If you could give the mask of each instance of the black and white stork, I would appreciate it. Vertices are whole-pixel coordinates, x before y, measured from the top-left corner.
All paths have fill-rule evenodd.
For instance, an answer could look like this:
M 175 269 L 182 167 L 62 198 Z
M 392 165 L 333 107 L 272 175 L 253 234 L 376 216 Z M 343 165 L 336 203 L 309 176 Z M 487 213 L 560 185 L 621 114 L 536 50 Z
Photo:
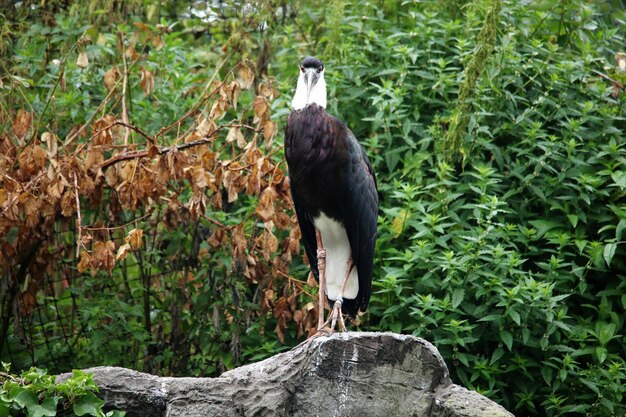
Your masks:
M 333 332 L 338 320 L 341 332 L 346 330 L 342 312 L 354 318 L 358 311 L 366 311 L 370 298 L 374 251 L 377 232 L 378 197 L 375 176 L 368 157 L 349 128 L 340 120 L 326 112 L 326 85 L 324 77 L 325 69 L 321 60 L 308 56 L 300 63 L 300 72 L 285 132 L 285 151 L 291 186 L 291 192 L 305 248 L 313 273 L 319 284 L 318 333 Z M 328 320 L 324 322 L 324 295 L 332 307 Z

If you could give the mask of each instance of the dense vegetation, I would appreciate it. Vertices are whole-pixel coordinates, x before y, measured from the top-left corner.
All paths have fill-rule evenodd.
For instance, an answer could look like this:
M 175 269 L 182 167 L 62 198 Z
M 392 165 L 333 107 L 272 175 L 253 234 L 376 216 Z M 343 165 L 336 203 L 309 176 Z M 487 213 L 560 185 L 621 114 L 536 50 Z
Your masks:
M 56 372 L 94 365 L 114 364 L 162 374 L 211 375 L 289 348 L 303 339 L 315 324 L 315 285 L 303 260 L 289 197 L 282 146 L 282 132 L 301 56 L 314 54 L 326 61 L 330 111 L 345 120 L 368 151 L 377 172 L 381 202 L 374 288 L 370 311 L 355 324 L 364 330 L 389 330 L 421 336 L 435 343 L 451 368 L 453 380 L 497 400 L 517 415 L 623 415 L 626 380 L 626 273 L 624 233 L 626 226 L 625 57 L 624 9 L 619 1 L 445 1 L 432 3 L 383 1 L 275 2 L 166 2 L 145 8 L 139 0 L 121 4 L 94 0 L 88 2 L 4 3 L 0 25 L 0 265 L 1 358 L 19 369 L 38 363 Z

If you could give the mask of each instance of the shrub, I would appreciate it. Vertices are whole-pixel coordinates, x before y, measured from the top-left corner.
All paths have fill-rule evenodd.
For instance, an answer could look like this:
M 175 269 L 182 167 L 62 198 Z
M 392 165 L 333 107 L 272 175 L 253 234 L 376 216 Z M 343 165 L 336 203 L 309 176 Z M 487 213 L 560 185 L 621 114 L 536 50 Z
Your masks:
M 114 410 L 105 413 L 102 409 L 104 402 L 94 394 L 99 390 L 92 379 L 92 375 L 76 370 L 74 371 L 72 376 L 57 384 L 53 375 L 48 375 L 46 370 L 34 368 L 21 372 L 19 375 L 9 374 L 9 364 L 2 363 L 5 371 L 0 374 L 0 416 L 19 415 L 24 415 L 28 417 L 37 417 L 63 415 L 68 416 L 123 417 L 126 413 Z
M 487 2 L 465 7 L 463 20 L 418 4 L 398 11 L 377 10 L 363 2 L 344 13 L 345 53 L 327 66 L 343 68 L 332 95 L 337 97 L 336 111 L 360 132 L 376 162 L 382 199 L 375 292 L 370 312 L 370 327 L 411 333 L 433 341 L 448 362 L 454 379 L 497 400 L 517 415 L 560 414 L 623 415 L 626 375 L 624 337 L 626 271 L 624 261 L 623 229 L 626 225 L 624 200 L 624 93 L 607 78 L 616 72 L 612 56 L 625 41 L 612 20 L 601 15 L 604 5 L 564 1 L 559 8 L 506 3 L 501 14 L 499 41 L 470 102 L 468 132 L 462 143 L 460 163 L 447 161 L 443 141 L 454 113 L 454 100 L 486 11 Z M 345 97 L 357 97 L 354 106 L 346 105 Z M 375 18 L 354 19 L 356 13 Z

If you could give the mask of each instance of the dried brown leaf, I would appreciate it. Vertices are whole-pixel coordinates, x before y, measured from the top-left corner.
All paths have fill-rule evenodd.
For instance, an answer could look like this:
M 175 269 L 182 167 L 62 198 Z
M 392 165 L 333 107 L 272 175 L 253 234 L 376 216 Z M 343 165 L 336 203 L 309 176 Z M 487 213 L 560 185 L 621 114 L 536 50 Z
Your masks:
M 206 172 L 201 165 L 194 165 L 188 169 L 191 179 L 193 186 L 200 189 L 205 188 L 210 184 L 207 178 Z
M 236 111 L 237 108 L 238 100 L 240 96 L 241 92 L 241 87 L 239 81 L 235 80 L 229 84 L 228 89 L 228 98 L 232 106 Z
M 76 63 L 77 66 L 81 68 L 87 68 L 89 64 L 87 53 L 83 51 L 79 53 Z
M 21 153 L 18 156 L 18 160 L 21 172 L 24 177 L 28 177 L 36 173 L 45 168 L 45 166 L 47 159 L 47 153 L 37 144 L 32 142 L 32 144 L 23 149 Z
M 214 103 L 211 109 L 209 116 L 210 119 L 214 121 L 218 121 L 223 118 L 224 115 L 228 107 L 227 101 L 223 98 L 218 98 Z
M 125 57 L 132 61 L 136 61 L 139 57 L 139 55 L 134 46 L 134 44 L 130 44 L 125 51 Z
M 275 212 L 274 201 L 277 197 L 277 193 L 273 187 L 266 187 L 263 191 L 259 200 L 259 203 L 255 211 L 256 214 L 264 221 L 271 220 Z
M 143 91 L 146 96 L 150 96 L 154 90 L 155 86 L 155 82 L 154 77 L 151 71 L 143 69 L 140 73 L 140 81 L 141 87 Z
M 205 117 L 201 117 L 200 122 L 196 128 L 195 132 L 198 136 L 198 140 L 199 139 L 206 137 L 210 132 L 214 132 L 216 129 L 215 123 L 210 120 L 206 119 Z
M 69 189 L 65 191 L 61 200 L 61 212 L 63 216 L 68 217 L 72 216 L 76 210 L 76 204 L 75 195 L 73 190 Z
M 143 235 L 143 231 L 144 230 L 135 228 L 135 229 L 130 230 L 128 234 L 124 239 L 125 243 L 130 245 L 131 249 L 136 250 L 141 248 L 143 243 L 142 239 Z
M 115 122 L 115 117 L 112 115 L 106 115 L 95 121 L 92 127 L 92 132 L 94 136 L 94 145 L 108 145 L 112 144 L 113 140 L 113 127 L 109 127 Z
M 239 148 L 243 148 L 247 143 L 243 134 L 240 128 L 238 127 L 231 127 L 227 135 L 226 140 L 228 142 L 236 142 Z
M 84 251 L 82 251 L 80 256 L 80 260 L 77 266 L 77 269 L 79 273 L 83 273 L 84 272 L 88 269 L 91 264 L 91 257 L 88 252 Z
M 246 64 L 240 66 L 239 73 L 239 82 L 242 89 L 249 89 L 253 84 L 254 78 L 254 74 L 253 70 L 248 67 Z
M 58 150 L 58 137 L 54 133 L 48 132 L 43 133 L 41 138 L 42 142 L 46 144 L 46 151 L 49 158 L 56 158 Z
M 14 120 L 12 127 L 13 132 L 20 140 L 24 138 L 28 132 L 32 125 L 33 121 L 33 115 L 24 109 L 20 109 L 17 114 Z M 24 143 L 20 143 L 21 146 Z
M 206 193 L 200 190 L 194 190 L 193 194 L 188 204 L 188 208 L 192 219 L 197 220 L 200 216 L 200 215 L 205 213 L 208 200 Z
M 157 51 L 163 48 L 165 44 L 164 40 L 163 39 L 160 35 L 158 35 L 152 38 L 152 44 L 153 46 Z
M 115 259 L 117 261 L 125 259 L 127 257 L 128 253 L 131 249 L 131 246 L 127 243 L 122 245 L 121 245 L 118 250 Z
M 105 270 L 111 272 L 115 264 L 115 257 L 114 253 L 115 245 L 111 240 L 105 242 L 101 241 L 96 241 L 93 246 L 92 258 L 91 261 L 92 273 L 98 270 Z
M 263 131 L 265 140 L 267 146 L 271 145 L 272 141 L 272 140 L 275 136 L 277 132 L 277 128 L 276 124 L 269 120 L 268 120 L 264 123 L 263 127 Z
M 98 171 L 101 165 L 104 161 L 104 156 L 101 150 L 92 148 L 90 148 L 87 153 L 85 160 L 85 167 L 88 171 L 92 171 L 94 172 Z
M 233 258 L 240 258 L 244 256 L 247 244 L 247 240 L 244 232 L 243 223 L 234 228 L 233 232 L 231 236 L 232 240 L 232 247 Z
M 211 236 L 207 241 L 207 242 L 211 247 L 215 248 L 220 247 L 223 243 L 225 239 L 226 236 L 223 229 L 216 229 Z
M 108 91 L 110 91 L 114 88 L 116 84 L 121 78 L 121 74 L 117 68 L 118 67 L 111 67 L 104 75 L 104 84 Z
M 260 122 L 264 123 L 269 117 L 269 107 L 266 98 L 262 96 L 256 96 L 253 102 L 253 107 L 255 115 L 255 122 Z

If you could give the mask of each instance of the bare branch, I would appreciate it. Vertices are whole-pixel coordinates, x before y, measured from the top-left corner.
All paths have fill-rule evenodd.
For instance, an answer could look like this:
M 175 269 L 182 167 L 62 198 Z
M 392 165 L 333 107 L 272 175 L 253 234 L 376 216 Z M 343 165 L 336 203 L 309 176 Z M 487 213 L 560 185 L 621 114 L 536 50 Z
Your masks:
M 122 85 L 122 120 L 125 124 L 126 130 L 125 128 L 124 145 L 126 146 L 128 145 L 128 141 L 130 134 L 130 130 L 127 126 L 130 124 L 129 119 L 127 106 L 126 101 L 128 82 L 128 68 L 124 48 L 124 36 L 121 31 L 119 35 L 120 39 L 121 46 L 123 65 L 124 69 Z
M 77 221 L 76 221 L 78 237 L 77 240 L 77 246 L 76 257 L 78 258 L 80 255 L 80 248 L 82 244 L 82 220 L 81 213 L 79 196 L 78 191 L 78 183 L 77 176 L 75 172 L 73 172 L 75 190 L 74 188 L 77 208 Z

